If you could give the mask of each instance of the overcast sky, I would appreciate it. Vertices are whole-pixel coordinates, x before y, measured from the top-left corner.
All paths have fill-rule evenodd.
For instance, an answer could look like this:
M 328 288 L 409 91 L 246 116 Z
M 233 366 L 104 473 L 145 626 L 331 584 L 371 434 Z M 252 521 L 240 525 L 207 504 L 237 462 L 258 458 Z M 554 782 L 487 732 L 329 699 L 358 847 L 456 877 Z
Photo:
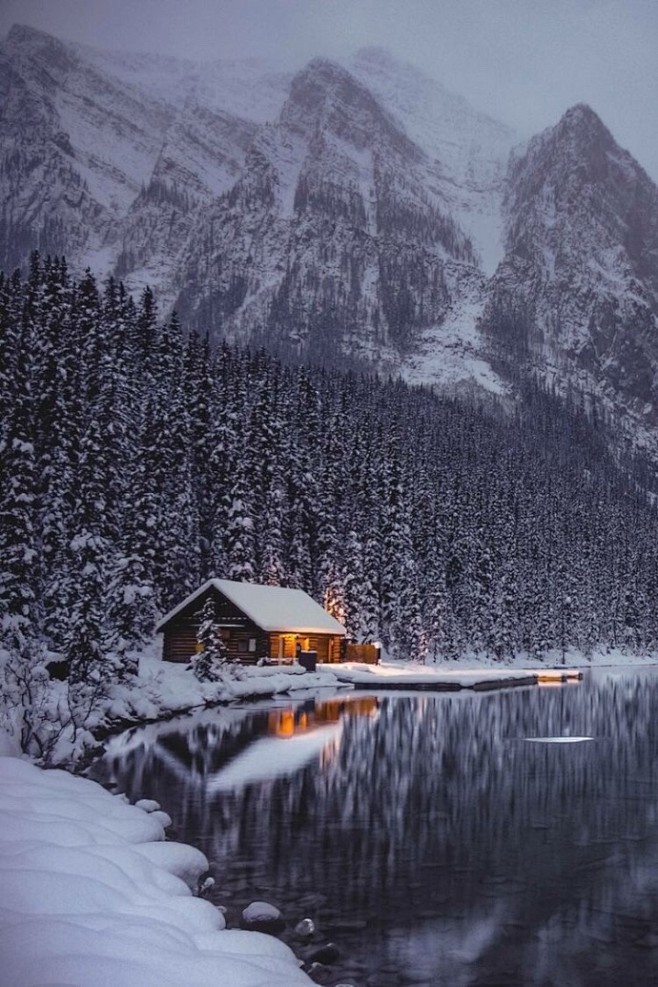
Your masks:
M 658 181 L 658 0 L 0 0 L 0 34 L 4 35 L 13 22 L 30 24 L 65 38 L 109 48 L 157 51 L 201 60 L 262 56 L 296 69 L 314 55 L 343 56 L 365 45 L 379 45 L 416 65 L 493 116 L 514 126 L 523 137 L 554 123 L 571 104 L 587 101 L 599 114 L 618 139 Z

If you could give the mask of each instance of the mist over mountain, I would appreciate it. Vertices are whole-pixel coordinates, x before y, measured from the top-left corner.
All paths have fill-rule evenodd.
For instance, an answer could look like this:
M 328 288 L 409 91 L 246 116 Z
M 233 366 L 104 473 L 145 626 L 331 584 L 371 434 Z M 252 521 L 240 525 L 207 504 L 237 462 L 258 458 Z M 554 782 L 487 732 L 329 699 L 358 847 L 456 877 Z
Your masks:
M 558 123 L 520 148 L 514 133 L 419 71 L 379 49 L 364 49 L 343 64 L 316 58 L 295 75 L 276 72 L 261 61 L 202 64 L 161 56 L 104 52 L 64 42 L 31 28 L 15 26 L 0 46 L 0 267 L 26 267 L 31 250 L 66 256 L 72 272 L 119 276 L 130 289 L 154 288 L 165 310 L 175 305 L 185 325 L 218 339 L 263 346 L 281 355 L 344 366 L 365 365 L 455 393 L 464 389 L 514 395 L 520 374 L 530 374 L 562 393 L 574 388 L 612 412 L 627 437 L 653 445 L 656 416 L 658 280 L 658 190 L 637 162 L 619 146 L 591 108 L 581 105 L 569 109 Z

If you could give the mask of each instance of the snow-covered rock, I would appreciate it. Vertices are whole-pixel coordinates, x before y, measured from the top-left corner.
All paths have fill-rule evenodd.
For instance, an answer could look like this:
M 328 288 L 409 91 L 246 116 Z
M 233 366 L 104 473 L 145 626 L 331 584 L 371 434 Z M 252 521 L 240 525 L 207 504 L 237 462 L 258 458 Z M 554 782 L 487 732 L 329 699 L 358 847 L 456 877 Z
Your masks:
M 294 932 L 297 937 L 303 939 L 308 939 L 312 937 L 316 929 L 314 921 L 310 918 L 307 917 L 299 921 L 295 927 Z
M 161 809 L 160 805 L 157 801 L 150 799 L 141 799 L 134 803 L 138 809 L 139 808 L 148 813 L 156 812 Z
M 280 910 L 268 902 L 260 901 L 253 901 L 242 911 L 241 920 L 241 928 L 275 935 L 283 930 L 285 926 L 285 921 Z

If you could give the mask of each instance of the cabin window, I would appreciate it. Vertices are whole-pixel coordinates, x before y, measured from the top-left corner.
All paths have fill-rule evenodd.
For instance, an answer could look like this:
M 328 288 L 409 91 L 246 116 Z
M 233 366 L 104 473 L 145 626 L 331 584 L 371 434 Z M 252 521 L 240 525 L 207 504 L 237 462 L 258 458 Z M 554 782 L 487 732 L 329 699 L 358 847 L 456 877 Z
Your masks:
M 238 647 L 238 653 L 246 653 L 248 649 L 248 642 L 243 639 L 239 639 L 237 643 Z
M 256 652 L 256 643 L 257 643 L 255 638 L 250 638 L 248 644 L 248 650 L 251 654 Z

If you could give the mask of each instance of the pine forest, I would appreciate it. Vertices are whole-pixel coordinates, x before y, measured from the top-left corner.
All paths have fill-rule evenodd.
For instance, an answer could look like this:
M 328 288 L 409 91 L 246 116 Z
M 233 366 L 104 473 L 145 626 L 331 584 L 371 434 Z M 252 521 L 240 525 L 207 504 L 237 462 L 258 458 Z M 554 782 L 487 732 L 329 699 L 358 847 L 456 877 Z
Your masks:
M 162 321 L 150 289 L 134 300 L 114 279 L 100 286 L 90 272 L 75 282 L 61 259 L 42 260 L 35 253 L 28 276 L 0 276 L 0 449 L 2 454 L 0 607 L 11 652 L 26 659 L 40 648 L 57 654 L 71 680 L 126 675 L 126 651 L 152 635 L 157 618 L 209 576 L 302 588 L 341 619 L 354 641 L 381 641 L 390 657 L 446 662 L 477 653 L 500 658 L 611 645 L 636 653 L 658 647 L 656 505 L 643 482 L 641 462 L 614 460 L 602 416 L 581 400 L 563 400 L 527 382 L 519 401 L 487 404 L 441 397 L 430 391 L 360 373 L 283 363 L 263 353 L 210 344 L 181 326 L 175 314 Z

